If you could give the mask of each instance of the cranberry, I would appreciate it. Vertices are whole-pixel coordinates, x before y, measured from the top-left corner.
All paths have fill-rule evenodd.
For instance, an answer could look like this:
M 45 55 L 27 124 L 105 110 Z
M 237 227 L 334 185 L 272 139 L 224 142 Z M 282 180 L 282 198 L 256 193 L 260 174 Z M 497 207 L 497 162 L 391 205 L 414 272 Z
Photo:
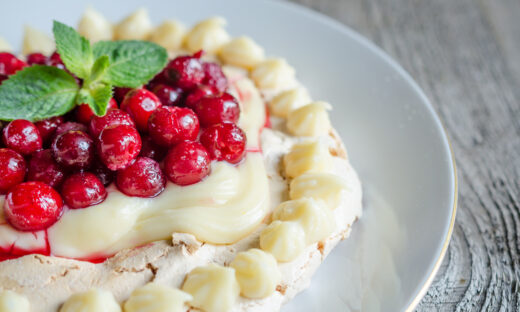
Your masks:
M 201 98 L 194 107 L 194 110 L 198 115 L 201 125 L 205 127 L 215 124 L 226 122 L 236 123 L 238 121 L 240 114 L 240 108 L 237 100 L 233 96 L 228 93 L 223 93 L 221 95 Z
M 210 86 L 216 88 L 220 92 L 224 92 L 228 87 L 228 81 L 221 68 L 221 66 L 215 63 L 205 62 L 203 65 L 204 75 L 204 79 L 202 80 L 202 84 Z
M 93 138 L 98 138 L 103 129 L 109 126 L 122 125 L 127 125 L 135 127 L 135 124 L 129 114 L 119 109 L 115 109 L 108 111 L 106 115 L 101 117 L 95 116 L 91 119 L 90 123 L 89 132 Z
M 11 75 L 22 69 L 28 65 L 23 61 L 19 59 L 14 55 L 10 53 L 6 52 L 1 52 L 0 55 L 0 74 L 5 75 Z
M 157 145 L 162 145 L 170 147 L 184 140 L 195 140 L 197 137 L 199 129 L 199 122 L 197 117 L 193 111 L 189 108 L 171 107 L 161 107 L 153 113 L 149 120 L 148 130 L 151 137 Z
M 109 126 L 102 131 L 99 137 L 99 141 L 97 146 L 99 155 L 103 163 L 111 170 L 118 170 L 128 167 L 138 155 L 141 149 L 141 139 L 138 132 L 134 127 L 127 125 L 116 125 L 114 126 Z
M 26 164 L 24 158 L 18 153 L 13 150 L 6 148 L 0 148 L 0 194 L 4 194 L 12 187 L 24 181 L 26 170 Z
M 48 61 L 48 65 L 56 67 L 61 69 L 65 69 L 65 66 L 63 62 L 59 53 L 58 52 L 54 52 L 49 58 Z
M 95 114 L 91 108 L 88 104 L 82 104 L 75 108 L 75 116 L 77 121 L 83 124 L 89 124 L 92 118 Z M 113 99 L 110 99 L 110 100 L 107 106 L 107 111 L 118 108 L 117 102 Z
M 45 65 L 47 62 L 47 57 L 41 53 L 34 53 L 27 55 L 27 61 L 28 65 Z
M 60 167 L 55 160 L 51 150 L 48 149 L 46 150 L 39 151 L 33 154 L 29 162 L 28 169 L 28 181 L 37 181 L 45 183 L 49 185 L 54 188 L 58 188 L 62 183 L 65 176 L 65 172 Z
M 45 229 L 49 227 L 53 224 L 61 217 L 63 210 L 63 202 L 61 196 L 53 188 L 46 184 L 41 182 L 25 182 L 12 188 L 7 195 L 4 204 L 4 214 L 8 222 L 15 228 L 21 231 L 37 231 Z
M 84 132 L 72 130 L 56 137 L 52 144 L 52 151 L 57 163 L 67 168 L 67 169 L 76 170 L 87 169 L 92 165 L 94 158 L 94 142 L 90 136 Z
M 96 161 L 90 171 L 96 175 L 98 179 L 102 182 L 104 186 L 109 186 L 107 185 L 111 184 L 115 177 L 115 172 L 110 170 L 100 161 Z
M 147 136 L 142 138 L 142 146 L 141 151 L 139 156 L 144 157 L 151 158 L 157 161 L 161 161 L 166 155 L 167 150 L 164 148 L 154 143 L 151 137 Z
M 2 82 L 8 79 L 8 76 L 6 75 L 0 74 L 0 84 L 1 86 Z
M 180 56 L 169 62 L 166 68 L 166 74 L 169 79 L 177 86 L 184 89 L 189 89 L 194 87 L 198 84 L 201 83 L 205 76 L 202 64 L 198 56 Z
M 205 129 L 201 134 L 200 141 L 209 153 L 212 159 L 220 160 L 224 160 L 230 163 L 235 164 L 241 161 L 245 155 L 246 139 L 246 135 L 239 127 L 232 123 L 224 123 L 222 124 L 217 124 Z
M 42 148 L 42 138 L 36 126 L 32 122 L 25 120 L 20 119 L 10 122 L 3 130 L 3 140 L 5 145 L 10 148 L 23 155 L 28 155 Z
M 101 203 L 106 199 L 107 193 L 103 184 L 93 173 L 87 172 L 80 172 L 72 175 L 65 180 L 62 189 L 62 195 L 64 201 L 71 209 L 84 208 Z
M 36 122 L 35 125 L 38 129 L 41 136 L 44 144 L 50 141 L 50 140 L 54 135 L 59 127 L 61 125 L 65 122 L 64 121 L 63 117 L 59 116 L 58 117 L 54 117 L 44 120 Z M 66 132 L 63 128 L 61 129 L 62 133 Z
M 138 129 L 143 132 L 146 132 L 148 125 L 148 120 L 151 115 L 158 107 L 162 106 L 161 102 L 157 96 L 150 91 L 145 89 L 136 89 L 129 92 L 121 104 L 121 109 L 129 113 L 135 122 Z
M 129 196 L 146 197 L 154 197 L 160 194 L 164 190 L 166 182 L 165 177 L 160 168 L 159 163 L 152 159 L 143 157 L 140 157 L 131 165 L 127 168 L 122 170 L 117 173 L 116 183 L 119 190 Z
M 210 173 L 210 159 L 207 151 L 200 143 L 196 142 L 185 141 L 185 142 L 180 143 L 170 150 L 165 159 L 164 166 L 166 174 L 173 183 L 180 185 L 188 185 L 196 183 L 200 181 Z
M 204 85 L 200 85 L 196 87 L 198 88 L 193 89 L 186 98 L 185 101 L 184 105 L 190 108 L 193 109 L 197 103 L 201 98 L 210 96 L 215 95 L 219 93 L 217 89 L 213 87 Z
M 158 84 L 152 89 L 153 93 L 157 96 L 163 105 L 170 106 L 177 106 L 181 104 L 183 90 L 179 88 L 173 87 L 163 84 Z
M 114 97 L 117 102 L 120 103 L 124 100 L 124 98 L 129 91 L 134 90 L 131 88 L 119 87 L 115 87 L 117 88 L 114 88 Z

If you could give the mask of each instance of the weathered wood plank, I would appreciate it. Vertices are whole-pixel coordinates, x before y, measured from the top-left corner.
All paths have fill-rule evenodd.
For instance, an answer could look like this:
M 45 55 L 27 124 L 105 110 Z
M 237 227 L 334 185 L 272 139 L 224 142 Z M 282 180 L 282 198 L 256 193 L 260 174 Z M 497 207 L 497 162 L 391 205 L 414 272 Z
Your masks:
M 352 27 L 372 40 L 396 59 L 418 82 L 432 101 L 446 127 L 454 148 L 459 171 L 459 207 L 457 221 L 448 254 L 433 284 L 416 311 L 520 311 L 520 76 L 520 1 L 514 0 L 292 0 L 326 14 Z

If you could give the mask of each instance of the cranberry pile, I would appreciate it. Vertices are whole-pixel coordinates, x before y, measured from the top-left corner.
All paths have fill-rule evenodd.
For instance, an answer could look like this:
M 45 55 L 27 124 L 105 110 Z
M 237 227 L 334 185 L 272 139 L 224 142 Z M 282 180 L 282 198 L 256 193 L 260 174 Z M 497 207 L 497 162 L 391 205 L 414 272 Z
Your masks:
M 152 197 L 159 195 L 165 188 L 167 179 L 178 185 L 189 185 L 199 182 L 209 174 L 211 161 L 226 161 L 232 164 L 238 164 L 245 156 L 246 135 L 237 125 L 240 113 L 238 101 L 227 92 L 228 82 L 218 64 L 202 61 L 200 52 L 193 55 L 181 56 L 174 59 L 147 85 L 138 89 L 116 88 L 105 116 L 97 117 L 88 105 L 84 104 L 64 116 L 55 117 L 34 123 L 23 119 L 0 123 L 2 138 L 0 145 L 0 194 L 7 194 L 3 208 L 6 219 L 15 228 L 22 231 L 33 231 L 45 229 L 57 221 L 62 215 L 64 204 L 72 209 L 85 208 L 103 202 L 107 196 L 106 187 L 113 182 L 121 192 L 129 196 Z M 65 68 L 59 54 L 55 53 L 48 58 L 38 53 L 28 55 L 27 63 L 8 53 L 0 53 L 0 82 L 24 67 L 39 64 Z

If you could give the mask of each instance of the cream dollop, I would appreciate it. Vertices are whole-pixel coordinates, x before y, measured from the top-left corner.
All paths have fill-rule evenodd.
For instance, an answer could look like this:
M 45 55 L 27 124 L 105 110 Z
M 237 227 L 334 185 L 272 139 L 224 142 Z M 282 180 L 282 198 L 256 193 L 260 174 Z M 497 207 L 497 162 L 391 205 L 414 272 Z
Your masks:
M 115 26 L 114 31 L 114 35 L 116 40 L 146 40 L 149 36 L 153 28 L 150 18 L 146 9 L 142 8 L 137 10 Z
M 11 46 L 5 39 L 0 37 L 0 51 L 10 52 L 12 51 L 12 47 Z
M 223 17 L 214 17 L 202 21 L 195 25 L 189 32 L 186 37 L 185 46 L 189 52 L 196 52 L 200 50 L 204 50 L 208 53 L 217 53 L 220 48 L 230 40 L 230 36 L 224 28 L 226 21 Z
M 287 127 L 291 134 L 298 136 L 315 136 L 326 135 L 331 128 L 331 124 L 329 118 L 327 110 L 331 108 L 330 104 L 319 101 L 317 102 L 313 102 L 290 112 L 287 118 Z
M 219 56 L 222 61 L 227 64 L 245 68 L 247 69 L 251 69 L 264 59 L 265 57 L 263 48 L 256 43 L 251 38 L 243 36 L 244 37 L 239 37 L 232 40 L 228 43 L 223 46 L 219 52 Z
M 288 262 L 294 260 L 304 249 L 306 245 L 305 232 L 304 230 L 298 222 L 275 220 L 262 231 L 260 237 L 260 245 L 261 249 L 272 254 L 279 262 Z
M 256 84 L 261 89 L 282 89 L 290 87 L 295 84 L 295 70 L 287 63 L 285 59 L 277 58 L 271 58 L 273 59 L 268 59 L 261 62 L 254 68 L 251 74 L 251 77 Z
M 187 310 L 186 305 L 187 302 L 193 300 L 192 296 L 185 292 L 178 289 L 155 283 L 152 282 L 134 290 L 129 299 L 124 303 L 124 312 L 184 312 Z
M 231 262 L 230 267 L 234 268 L 236 273 L 236 277 L 240 286 L 241 294 L 246 297 L 258 299 L 267 297 L 274 292 L 281 279 L 281 275 L 275 258 L 270 254 L 258 249 L 254 248 L 247 251 L 241 252 L 236 255 L 235 259 Z
M 307 141 L 295 144 L 291 149 L 290 152 L 285 155 L 283 159 L 286 176 L 293 178 L 308 172 L 326 172 L 332 167 L 332 156 L 329 152 L 328 148 L 321 140 L 313 140 L 311 141 Z
M 114 32 L 113 25 L 100 13 L 92 8 L 88 7 L 85 11 L 79 23 L 77 28 L 79 33 L 83 36 L 90 40 L 91 42 L 95 42 L 105 40 L 112 40 L 114 36 Z
M 55 45 L 54 41 L 46 34 L 40 31 L 29 26 L 24 26 L 24 36 L 23 40 L 22 53 L 25 55 L 38 52 L 47 55 L 49 55 L 53 53 L 55 49 Z
M 275 116 L 286 118 L 290 112 L 311 102 L 311 98 L 305 88 L 300 87 L 296 87 L 282 92 L 276 95 L 269 103 L 270 112 Z
M 122 312 L 121 308 L 114 298 L 112 294 L 108 291 L 94 288 L 82 293 L 78 293 L 71 296 L 64 304 L 61 308 L 59 312 Z
M 10 290 L 0 291 L 0 312 L 30 312 L 30 304 L 27 298 L 24 296 Z
M 290 184 L 290 192 L 289 194 L 291 199 L 298 199 L 308 197 L 324 201 L 330 209 L 335 209 L 340 203 L 343 191 L 347 190 L 348 186 L 344 178 L 340 176 L 328 173 L 306 173 L 295 178 Z
M 225 312 L 230 310 L 237 300 L 240 293 L 240 287 L 235 277 L 235 270 L 232 268 L 224 267 L 214 264 L 210 264 L 205 266 L 195 268 L 187 276 L 182 288 L 182 290 L 192 295 L 193 299 L 190 303 L 195 307 L 202 309 L 207 312 Z
M 168 50 L 173 51 L 177 50 L 181 48 L 187 31 L 185 26 L 181 23 L 175 20 L 166 20 L 160 25 L 152 31 L 149 40 L 162 46 Z

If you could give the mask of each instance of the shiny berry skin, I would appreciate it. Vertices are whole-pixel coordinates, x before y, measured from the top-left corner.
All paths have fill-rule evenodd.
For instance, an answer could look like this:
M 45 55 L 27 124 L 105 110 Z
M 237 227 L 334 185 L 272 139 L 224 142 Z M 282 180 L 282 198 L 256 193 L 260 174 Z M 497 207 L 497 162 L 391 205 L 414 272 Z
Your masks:
M 130 114 L 136 125 L 139 131 L 146 132 L 148 127 L 148 120 L 152 113 L 158 108 L 162 106 L 162 103 L 156 95 L 150 91 L 145 89 L 136 89 L 129 92 L 121 104 L 121 109 L 125 111 Z
M 115 87 L 113 92 L 115 100 L 118 102 L 116 103 L 121 103 L 124 99 L 124 98 L 129 91 L 134 90 L 131 88 L 119 87 Z
M 223 93 L 223 94 L 215 96 L 201 98 L 195 105 L 194 110 L 198 116 L 202 126 L 205 127 L 225 122 L 230 122 L 234 123 L 238 122 L 240 114 L 240 108 L 237 100 L 233 96 L 228 93 Z
M 51 150 L 49 149 L 45 149 L 37 152 L 33 154 L 29 162 L 28 168 L 27 181 L 37 181 L 45 183 L 56 189 L 60 187 L 65 177 L 66 173 L 58 164 L 55 160 Z
M 199 130 L 199 122 L 197 117 L 191 109 L 187 108 L 165 106 L 158 109 L 153 113 L 149 120 L 148 129 L 150 136 L 154 141 L 158 145 L 170 147 L 184 140 L 196 140 Z
M 47 63 L 49 66 L 53 66 L 61 69 L 65 69 L 65 66 L 63 62 L 59 53 L 58 52 L 54 52 L 49 58 L 47 62 Z
M 107 168 L 114 171 L 128 167 L 136 158 L 140 152 L 142 144 L 140 136 L 136 129 L 134 127 L 127 125 L 116 125 L 105 128 L 100 135 L 97 144 L 98 155 Z
M 95 116 L 91 119 L 89 128 L 89 132 L 93 138 L 98 138 L 103 129 L 109 126 L 122 125 L 127 125 L 135 127 L 135 123 L 129 114 L 119 109 L 113 109 L 108 111 L 106 115 L 101 117 Z
M 91 169 L 89 171 L 96 175 L 96 176 L 101 182 L 104 186 L 108 186 L 109 185 L 114 181 L 115 177 L 115 172 L 110 170 L 100 161 L 96 161 L 93 165 Z
M 195 56 L 180 56 L 170 61 L 165 70 L 166 75 L 174 85 L 179 87 L 183 89 L 190 89 L 201 83 L 205 76 L 201 60 Z
M 116 181 L 118 189 L 126 195 L 140 197 L 154 197 L 160 194 L 164 190 L 166 183 L 166 179 L 160 168 L 159 163 L 152 159 L 143 157 L 141 157 L 125 169 L 118 171 Z
M 55 117 L 53 117 L 48 119 L 36 122 L 35 125 L 38 129 L 41 136 L 44 144 L 50 142 L 57 130 L 59 126 L 61 126 L 64 122 L 64 121 L 63 117 L 59 116 Z
M 186 141 L 181 143 L 180 143 L 171 149 L 165 159 L 164 164 L 165 173 L 172 182 L 178 185 L 189 185 L 199 182 L 209 174 L 211 169 L 209 155 L 204 146 L 197 142 Z
M 142 146 L 141 151 L 139 155 L 141 157 L 145 157 L 153 159 L 157 161 L 161 161 L 166 155 L 167 151 L 164 147 L 160 146 L 153 142 L 152 138 L 148 136 L 144 137 L 142 137 Z
M 17 185 L 10 190 L 7 195 L 4 204 L 4 215 L 9 223 L 16 229 L 23 231 L 37 231 L 46 229 L 58 221 L 62 214 L 63 210 L 63 202 L 60 194 L 47 184 L 40 182 L 26 182 Z
M 206 149 L 212 159 L 223 160 L 233 164 L 239 163 L 245 157 L 246 135 L 239 127 L 232 123 L 224 123 L 222 124 L 217 124 L 205 129 L 200 136 L 200 142 Z
M 159 99 L 163 105 L 168 106 L 178 106 L 182 103 L 183 91 L 182 89 L 176 87 L 172 87 L 164 84 L 159 84 L 153 87 L 152 91 Z
M 198 103 L 201 98 L 215 95 L 219 94 L 218 90 L 216 88 L 204 85 L 200 85 L 198 86 L 192 90 L 190 92 L 186 97 L 184 103 L 185 106 L 189 108 L 194 109 L 195 105 Z
M 73 209 L 84 208 L 98 204 L 104 201 L 108 195 L 102 182 L 93 173 L 87 172 L 81 172 L 72 175 L 67 178 L 63 184 L 61 192 L 64 202 L 68 207 Z
M 84 132 L 80 131 L 69 131 L 56 137 L 52 144 L 51 148 L 54 156 L 58 164 L 70 170 L 80 170 L 89 168 L 92 164 L 95 157 L 95 149 L 94 142 L 90 136 Z
M 0 194 L 6 194 L 8 190 L 14 186 L 23 182 L 25 177 L 26 171 L 26 163 L 23 157 L 18 153 L 13 150 L 6 148 L 0 148 Z
M 86 124 L 88 125 L 95 114 L 91 108 L 88 104 L 82 104 L 75 108 L 75 115 L 76 119 L 79 123 Z M 110 100 L 107 106 L 107 112 L 112 109 L 117 109 L 118 107 L 117 103 L 114 99 L 110 99 Z
M 221 66 L 215 63 L 205 62 L 203 64 L 204 78 L 201 84 L 210 86 L 216 88 L 220 92 L 225 92 L 228 87 L 228 81 L 222 70 Z
M 43 144 L 41 135 L 36 126 L 32 122 L 25 120 L 19 119 L 11 122 L 3 129 L 3 140 L 6 147 L 10 148 L 19 153 L 23 155 L 28 155 L 38 150 L 42 149 Z
M 65 122 L 57 127 L 52 140 L 54 141 L 57 137 L 67 132 L 72 131 L 79 131 L 87 133 L 87 128 L 85 125 L 75 122 Z
M 41 53 L 32 53 L 26 56 L 28 65 L 46 65 L 47 61 L 47 57 Z
M 27 64 L 23 61 L 19 59 L 14 55 L 10 53 L 6 52 L 1 52 L 0 55 L 0 74 L 2 75 L 6 75 L 8 76 L 13 74 L 27 66 Z

